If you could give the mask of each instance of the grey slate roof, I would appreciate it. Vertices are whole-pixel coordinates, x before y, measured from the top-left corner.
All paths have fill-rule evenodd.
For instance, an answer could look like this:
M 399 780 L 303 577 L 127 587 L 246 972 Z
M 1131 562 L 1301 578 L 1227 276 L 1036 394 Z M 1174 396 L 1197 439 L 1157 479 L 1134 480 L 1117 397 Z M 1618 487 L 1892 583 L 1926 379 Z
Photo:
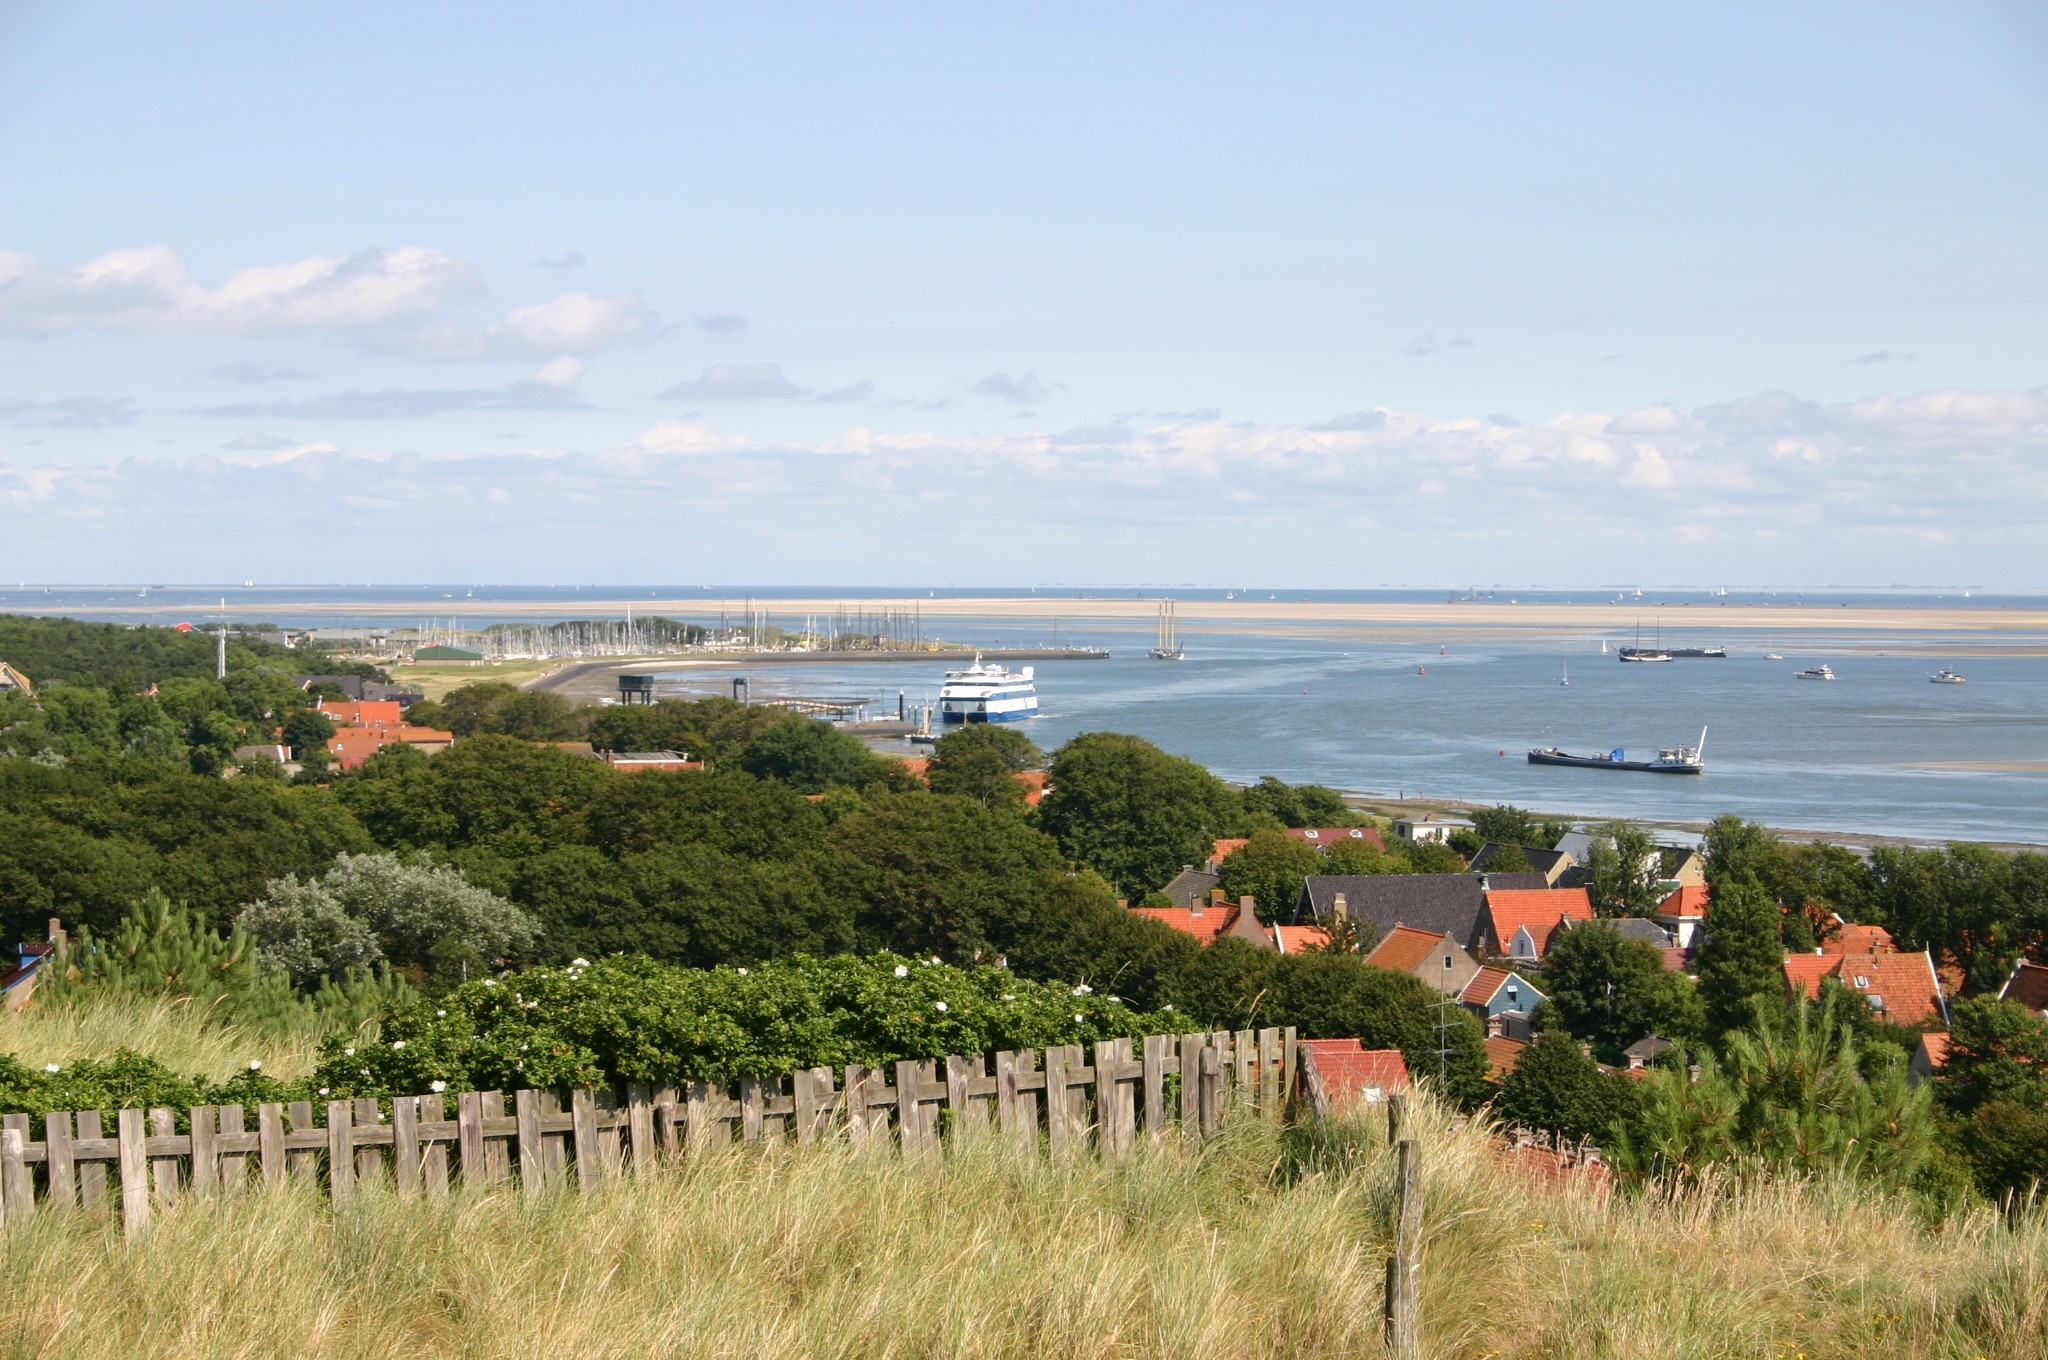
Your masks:
M 1533 871 L 1543 876 L 1547 883 L 1554 882 L 1569 864 L 1571 857 L 1562 850 L 1548 850 L 1536 847 L 1522 847 L 1522 853 Z M 1503 848 L 1499 843 L 1487 842 L 1473 858 L 1469 867 L 1476 872 L 1483 872 L 1491 858 Z
M 1213 890 L 1221 885 L 1220 875 L 1191 867 L 1184 867 L 1182 871 L 1164 887 L 1163 891 L 1176 907 L 1187 907 L 1199 902 L 1207 903 Z
M 1541 889 L 1549 886 L 1541 873 L 1485 874 L 1467 873 L 1447 874 L 1328 875 L 1307 877 L 1296 905 L 1297 923 L 1328 921 L 1333 911 L 1336 894 L 1344 893 L 1352 919 L 1369 921 L 1383 934 L 1399 924 L 1450 936 L 1466 949 L 1477 948 L 1485 912 L 1485 889 Z
M 1623 917 L 1619 918 L 1601 918 L 1591 921 L 1565 920 L 1559 924 L 1566 929 L 1593 927 L 1613 929 L 1625 939 L 1639 940 L 1661 950 L 1673 947 L 1675 942 L 1670 932 L 1655 922 L 1647 919 Z

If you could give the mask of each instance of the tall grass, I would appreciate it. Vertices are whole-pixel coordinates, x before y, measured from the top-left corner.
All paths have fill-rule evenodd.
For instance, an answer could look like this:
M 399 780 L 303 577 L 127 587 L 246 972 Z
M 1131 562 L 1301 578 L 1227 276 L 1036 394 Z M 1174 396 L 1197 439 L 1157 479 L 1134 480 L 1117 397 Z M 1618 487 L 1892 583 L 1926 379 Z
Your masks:
M 0 1235 L 0 1354 L 11 1356 L 484 1357 L 488 1356 L 1055 1357 L 1332 1357 L 1376 1354 L 1390 1159 L 1380 1131 L 1363 1121 L 1294 1134 L 1247 1117 L 1202 1152 L 1169 1145 L 1116 1164 L 1084 1157 L 1060 1166 L 984 1143 L 925 1166 L 843 1146 L 706 1153 L 592 1196 L 465 1193 L 441 1205 L 373 1193 L 337 1214 L 303 1188 L 167 1211 L 147 1238 L 124 1244 L 107 1219 L 46 1214 Z M 1454 1130 L 1429 1110 L 1420 1115 L 1428 1202 L 1422 1310 L 1430 1355 L 1461 1357 L 1849 1357 L 2032 1360 L 2048 1352 L 2048 1222 L 1977 1214 L 1929 1227 L 1907 1203 L 1843 1182 L 1711 1185 L 1664 1197 L 1615 1195 L 1538 1182 L 1503 1164 L 1481 1129 Z
M 0 1052 L 11 1053 L 33 1066 L 108 1057 L 124 1047 L 158 1060 L 181 1075 L 204 1076 L 218 1082 L 246 1069 L 251 1059 L 263 1062 L 265 1072 L 288 1081 L 313 1069 L 319 1042 L 310 1034 L 279 1038 L 220 1020 L 205 1003 L 184 997 L 107 994 L 58 1005 L 38 998 L 22 1011 L 0 1010 Z

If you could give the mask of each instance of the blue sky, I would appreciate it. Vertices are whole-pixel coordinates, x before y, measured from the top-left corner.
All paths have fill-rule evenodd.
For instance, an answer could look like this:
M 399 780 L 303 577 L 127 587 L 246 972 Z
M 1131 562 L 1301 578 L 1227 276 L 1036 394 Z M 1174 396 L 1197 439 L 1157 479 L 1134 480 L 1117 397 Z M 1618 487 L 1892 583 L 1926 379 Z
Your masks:
M 200 579 L 1290 582 L 1312 586 L 1449 580 L 2048 585 L 2048 12 L 2038 5 L 1576 6 L 150 6 L 0 2 L 0 577 Z

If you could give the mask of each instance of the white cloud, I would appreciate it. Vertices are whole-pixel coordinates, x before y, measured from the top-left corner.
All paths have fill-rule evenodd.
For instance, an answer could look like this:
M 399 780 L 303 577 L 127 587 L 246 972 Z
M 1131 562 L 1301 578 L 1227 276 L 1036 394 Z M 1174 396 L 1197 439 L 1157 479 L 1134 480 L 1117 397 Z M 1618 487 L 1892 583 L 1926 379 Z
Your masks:
M 74 268 L 22 254 L 0 251 L 0 330 L 41 335 L 80 330 L 239 334 L 281 334 L 366 329 L 425 314 L 481 292 L 481 279 L 474 265 L 429 247 L 410 246 L 247 267 L 212 287 L 193 278 L 175 251 L 161 245 L 114 250 Z
M 1329 582 L 1400 577 L 1510 579 L 1517 569 L 1635 577 L 1661 560 L 1694 563 L 1701 579 L 1741 580 L 1811 568 L 1806 580 L 2040 579 L 2048 564 L 2038 525 L 2048 513 L 2048 389 L 2026 392 L 1929 392 L 1825 406 L 1779 393 L 1638 419 L 1574 412 L 1512 425 L 1381 407 L 1378 417 L 1280 425 L 1134 418 L 1048 432 L 964 436 L 858 426 L 820 442 L 763 444 L 700 419 L 663 421 L 610 448 L 425 457 L 298 445 L 238 450 L 275 456 L 0 469 L 0 530 L 28 574 L 81 574 L 84 543 L 132 558 L 135 575 L 203 574 L 202 548 L 164 529 L 198 515 L 250 534 L 259 522 L 280 532 L 270 576 L 314 568 L 313 546 L 345 533 L 368 553 L 426 572 L 425 551 L 513 578 L 610 569 L 676 576 L 675 531 L 687 525 L 690 551 L 786 579 L 939 579 L 977 543 L 1021 542 L 1072 579 L 1139 579 L 1167 564 L 1214 579 L 1217 544 L 1230 544 L 1230 573 Z M 549 542 L 546 571 L 519 544 Z M 9 523 L 7 506 L 35 508 Z
M 479 328 L 440 322 L 388 336 L 382 345 L 422 359 L 456 361 L 483 360 L 539 360 L 565 355 L 587 356 L 614 345 L 647 336 L 658 320 L 637 293 L 602 297 L 583 292 L 563 293 L 547 301 L 511 309 L 499 322 Z
M 706 369 L 699 378 L 680 382 L 656 394 L 661 399 L 700 400 L 741 400 L 790 398 L 802 395 L 802 390 L 785 376 L 779 365 L 770 362 L 744 365 L 718 364 Z
M 22 428 L 39 428 L 63 430 L 97 430 L 134 425 L 140 414 L 139 408 L 128 398 L 111 398 L 90 395 L 48 401 L 0 399 L 0 419 Z

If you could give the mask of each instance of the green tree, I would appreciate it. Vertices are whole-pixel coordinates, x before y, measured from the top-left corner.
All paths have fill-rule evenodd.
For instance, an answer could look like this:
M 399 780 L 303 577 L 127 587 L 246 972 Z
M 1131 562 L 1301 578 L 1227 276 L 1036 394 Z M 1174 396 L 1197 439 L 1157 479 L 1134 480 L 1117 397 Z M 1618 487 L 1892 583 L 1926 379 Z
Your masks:
M 1507 846 L 1529 846 L 1541 844 L 1537 821 L 1530 813 L 1516 806 L 1504 804 L 1489 808 L 1473 810 L 1469 815 L 1479 836 L 1484 840 Z
M 1357 840 L 1347 838 L 1336 842 L 1319 852 L 1323 857 L 1323 867 L 1318 872 L 1329 875 L 1370 875 L 1414 872 L 1411 863 L 1404 855 L 1381 848 L 1373 842 L 1362 838 Z
M 1532 866 L 1521 846 L 1514 843 L 1499 843 L 1493 853 L 1485 860 L 1484 867 L 1489 874 L 1526 873 L 1532 871 Z
M 1038 810 L 1040 825 L 1053 836 L 1065 854 L 1111 881 L 1121 897 L 1135 899 L 1171 880 L 1183 865 L 1205 863 L 1217 838 L 1227 832 L 1242 808 L 1225 784 L 1195 762 L 1167 754 L 1140 738 L 1112 733 L 1086 733 L 1072 739 L 1053 756 L 1048 791 Z
M 1658 951 L 1644 941 L 1625 939 L 1610 923 L 1595 921 L 1555 932 L 1542 964 L 1543 985 L 1552 1016 L 1570 1033 L 1614 1055 L 1648 1033 L 1686 1044 L 1697 1037 L 1698 1019 L 1693 983 L 1682 975 L 1665 971 Z
M 1577 1039 L 1560 1029 L 1541 1033 L 1520 1055 L 1513 1069 L 1502 1082 L 1494 1108 L 1498 1116 L 1513 1125 L 1560 1135 L 1571 1140 L 1608 1144 L 1633 1124 L 1638 1104 L 1632 1079 L 1602 1072 Z
M 1657 886 L 1657 861 L 1650 838 L 1645 830 L 1629 822 L 1611 822 L 1598 829 L 1594 836 L 1585 867 L 1589 894 L 1595 909 L 1600 915 L 1645 917 L 1653 914 L 1662 899 Z
M 1431 841 L 1424 841 L 1409 845 L 1405 854 L 1410 872 L 1418 874 L 1443 874 L 1464 872 L 1466 865 L 1464 859 L 1448 845 Z
M 1233 900 L 1247 895 L 1255 898 L 1258 917 L 1264 922 L 1291 916 L 1305 877 L 1325 872 L 1322 852 L 1278 830 L 1257 830 L 1248 841 L 1225 858 L 1220 868 L 1221 885 L 1225 895 Z
M 2002 1101 L 2048 1111 L 2048 1019 L 2033 1014 L 2015 1002 L 1982 996 L 1960 999 L 1949 1008 L 1950 1040 L 1947 1059 L 1934 1081 L 1944 1106 L 1964 1115 L 1989 1102 Z
M 1420 980 L 1408 974 L 1370 966 L 1353 954 L 1312 952 L 1278 957 L 1268 998 L 1257 1013 L 1257 1024 L 1294 1025 L 1305 1038 L 1358 1038 L 1369 1048 L 1400 1048 L 1413 1076 L 1435 1083 L 1452 1102 L 1469 1105 L 1485 1098 L 1487 1069 L 1483 1031 L 1469 1010 L 1446 1001 Z
M 1335 790 L 1316 784 L 1290 785 L 1272 776 L 1264 776 L 1256 784 L 1244 789 L 1241 796 L 1247 814 L 1270 814 L 1282 827 L 1346 827 L 1358 824 L 1358 818 Z
M 1707 938 L 1700 954 L 1699 987 L 1709 1034 L 1724 1035 L 1755 1023 L 1760 1005 L 1767 1013 L 1784 994 L 1783 950 L 1779 935 L 1779 910 L 1752 878 L 1734 878 L 1721 883 L 1714 897 Z
M 2008 974 L 2015 955 L 2015 936 L 2023 914 L 2010 899 L 2014 867 L 2007 857 L 1981 844 L 1957 843 L 1938 850 L 1880 846 L 1871 852 L 1872 906 L 1903 949 L 1931 948 L 1937 958 L 1951 958 L 1965 970 L 1967 992 L 1994 990 Z
M 970 797 L 987 806 L 1015 806 L 1023 804 L 1026 792 L 1016 775 L 1044 766 L 1044 754 L 1026 735 L 1007 726 L 970 723 L 939 738 L 926 777 L 933 793 Z
M 858 788 L 884 780 L 893 763 L 873 754 L 859 739 L 822 721 L 801 720 L 776 724 L 754 739 L 739 756 L 739 767 L 758 777 L 777 780 L 802 793 L 817 793 L 834 784 Z
M 1769 828 L 1733 815 L 1721 815 L 1710 824 L 1705 835 L 1705 871 L 1709 886 L 1717 889 L 1724 882 L 1747 879 L 1763 882 L 1772 871 L 1774 863 L 1782 850 L 1781 842 Z
M 322 749 L 334 734 L 335 728 L 330 719 L 318 711 L 307 709 L 292 714 L 283 725 L 282 739 L 295 755 L 303 759 L 316 749 Z

